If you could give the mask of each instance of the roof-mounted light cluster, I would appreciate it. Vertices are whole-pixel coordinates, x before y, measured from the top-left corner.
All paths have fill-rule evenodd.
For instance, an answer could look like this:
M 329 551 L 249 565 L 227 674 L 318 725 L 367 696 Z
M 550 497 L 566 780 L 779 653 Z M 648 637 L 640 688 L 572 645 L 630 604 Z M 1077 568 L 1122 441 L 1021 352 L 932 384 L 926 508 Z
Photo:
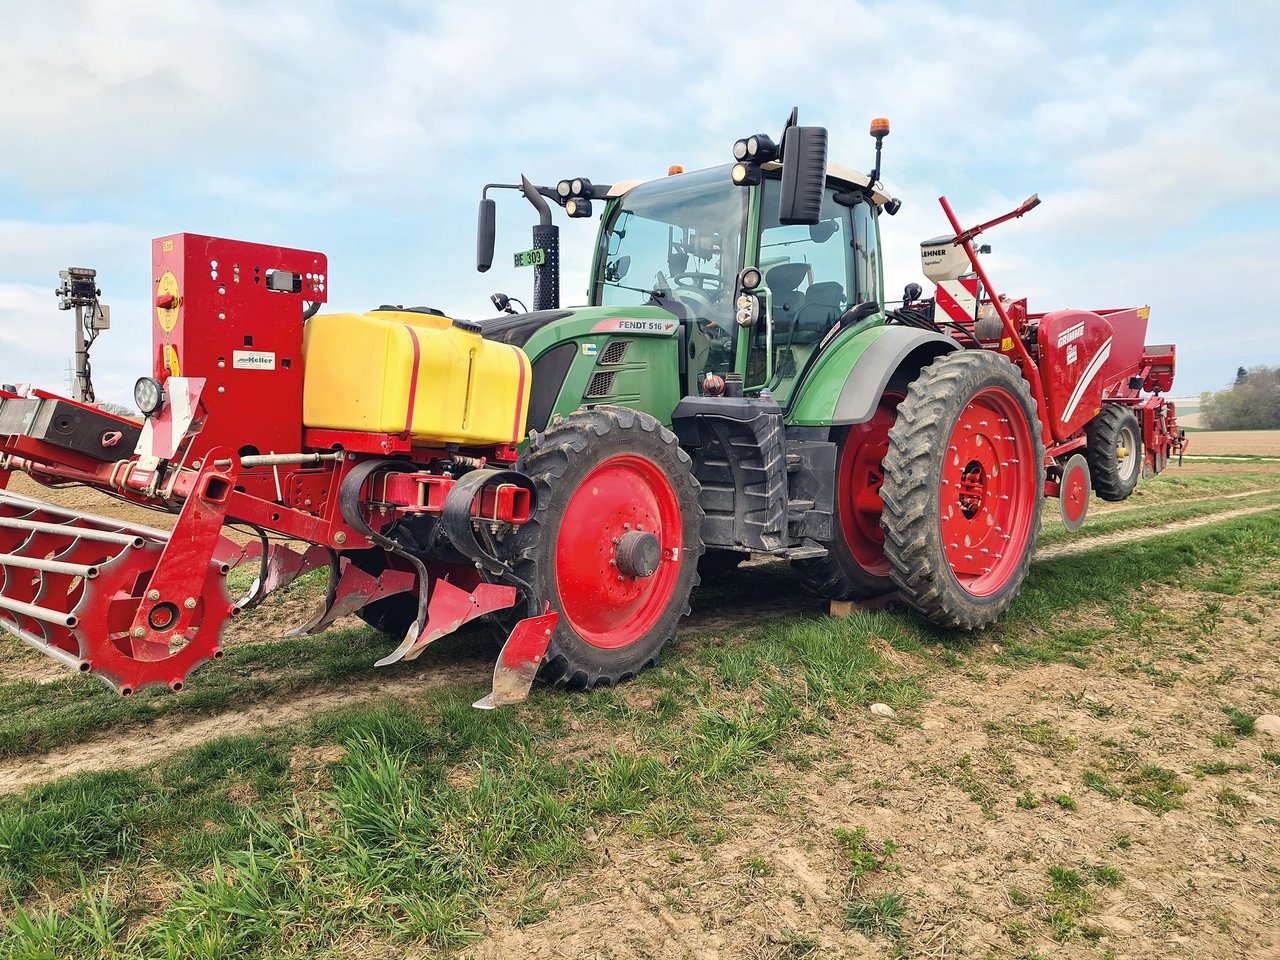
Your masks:
M 779 154 L 778 145 L 766 134 L 761 133 L 735 141 L 732 153 L 736 161 L 731 171 L 731 178 L 737 186 L 750 186 L 758 184 L 763 180 L 761 165 L 777 159 Z
M 556 192 L 559 201 L 571 218 L 583 218 L 592 216 L 592 206 L 591 202 L 593 187 L 591 181 L 586 178 L 579 177 L 571 180 L 562 180 L 557 183 Z

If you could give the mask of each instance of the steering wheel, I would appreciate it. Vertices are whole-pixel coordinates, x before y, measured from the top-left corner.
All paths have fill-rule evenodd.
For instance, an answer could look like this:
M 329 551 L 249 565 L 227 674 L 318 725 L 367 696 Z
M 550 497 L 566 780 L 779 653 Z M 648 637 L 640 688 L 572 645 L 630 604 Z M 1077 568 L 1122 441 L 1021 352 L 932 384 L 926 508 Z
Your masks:
M 685 290 L 700 291 L 707 293 L 721 291 L 723 286 L 722 280 L 718 275 L 695 272 L 687 272 L 673 275 L 671 279 L 676 286 Z

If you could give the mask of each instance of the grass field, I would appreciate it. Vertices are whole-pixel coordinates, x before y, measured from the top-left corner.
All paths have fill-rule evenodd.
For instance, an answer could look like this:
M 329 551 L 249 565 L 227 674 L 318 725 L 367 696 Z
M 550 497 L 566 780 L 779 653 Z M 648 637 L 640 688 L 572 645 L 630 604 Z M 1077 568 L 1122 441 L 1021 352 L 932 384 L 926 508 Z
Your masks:
M 185 692 L 120 699 L 8 645 L 0 650 L 0 957 L 34 957 L 486 957 L 1259 957 L 1280 955 L 1280 741 L 1253 727 L 1256 715 L 1280 711 L 1280 465 L 1253 462 L 1175 466 L 1120 505 L 1093 504 L 1084 535 L 1067 536 L 1048 506 L 1042 556 L 1008 619 L 976 637 L 936 630 L 897 610 L 830 619 L 781 564 L 756 564 L 698 594 L 689 626 L 659 668 L 620 688 L 580 696 L 539 689 L 523 708 L 495 713 L 473 711 L 496 647 L 482 630 L 440 642 L 418 663 L 374 672 L 388 640 L 356 625 L 303 641 L 278 639 L 286 625 L 268 609 L 236 623 L 225 661 L 198 674 Z M 276 605 L 300 615 L 319 587 L 304 581 Z

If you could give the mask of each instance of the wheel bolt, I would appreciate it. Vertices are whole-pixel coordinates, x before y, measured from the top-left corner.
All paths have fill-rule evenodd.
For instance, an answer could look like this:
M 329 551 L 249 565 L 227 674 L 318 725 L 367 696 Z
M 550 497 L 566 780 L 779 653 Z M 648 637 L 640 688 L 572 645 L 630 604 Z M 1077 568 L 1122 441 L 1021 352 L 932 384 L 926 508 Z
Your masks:
M 184 602 L 184 607 L 187 609 L 194 609 L 196 605 L 196 602 L 195 598 L 189 597 Z
M 134 637 L 140 638 L 144 636 L 146 632 L 144 627 L 139 626 L 134 628 L 132 632 Z
M 160 598 L 160 594 L 158 590 L 150 590 L 147 595 L 148 599 L 152 601 L 158 601 Z

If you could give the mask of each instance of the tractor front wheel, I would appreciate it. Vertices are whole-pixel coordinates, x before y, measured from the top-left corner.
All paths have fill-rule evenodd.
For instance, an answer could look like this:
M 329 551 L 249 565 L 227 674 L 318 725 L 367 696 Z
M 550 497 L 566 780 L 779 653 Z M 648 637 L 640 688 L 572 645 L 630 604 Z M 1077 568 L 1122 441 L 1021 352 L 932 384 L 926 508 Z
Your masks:
M 933 622 L 946 626 L 973 629 L 992 623 L 1010 606 L 1026 577 L 1040 524 L 1045 478 L 1041 427 L 1034 401 L 1024 379 L 1009 361 L 997 353 L 975 350 L 951 353 L 933 362 L 909 388 L 890 432 L 881 491 L 886 554 L 891 576 L 904 600 Z
M 655 663 L 663 646 L 674 637 L 678 622 L 687 612 L 701 552 L 699 490 L 688 455 L 679 447 L 676 437 L 652 417 L 627 408 L 600 407 L 576 412 L 533 437 L 520 465 L 537 487 L 538 509 L 509 542 L 515 573 L 532 586 L 539 602 L 546 601 L 561 615 L 538 677 L 546 683 L 582 689 L 622 682 Z

